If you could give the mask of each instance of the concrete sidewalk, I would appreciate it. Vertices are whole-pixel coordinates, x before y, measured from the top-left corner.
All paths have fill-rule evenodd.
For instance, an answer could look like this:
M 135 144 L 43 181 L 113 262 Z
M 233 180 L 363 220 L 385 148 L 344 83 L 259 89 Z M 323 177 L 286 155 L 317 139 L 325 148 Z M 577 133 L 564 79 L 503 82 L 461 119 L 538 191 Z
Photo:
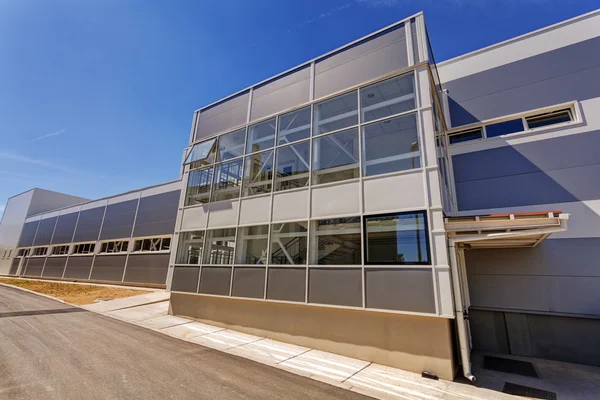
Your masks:
M 515 397 L 500 392 L 457 382 L 437 381 L 423 378 L 417 374 L 317 350 L 289 344 L 206 324 L 180 317 L 168 315 L 168 292 L 156 292 L 151 295 L 144 295 L 104 302 L 84 307 L 89 310 L 159 332 L 186 341 L 249 359 L 264 364 L 356 392 L 381 399 L 470 399 L 511 399 Z

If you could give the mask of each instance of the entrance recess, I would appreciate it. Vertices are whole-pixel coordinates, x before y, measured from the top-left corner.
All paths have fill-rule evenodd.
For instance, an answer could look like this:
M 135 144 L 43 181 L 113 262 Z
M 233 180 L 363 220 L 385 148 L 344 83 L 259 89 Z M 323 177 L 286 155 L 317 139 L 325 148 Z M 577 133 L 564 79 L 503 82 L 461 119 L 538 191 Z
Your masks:
M 553 233 L 566 231 L 569 215 L 558 211 L 544 211 L 539 212 L 483 215 L 479 216 L 449 217 L 445 219 L 445 228 L 448 237 L 450 262 L 460 352 L 460 359 L 465 377 L 474 383 L 475 379 L 471 372 L 470 353 L 472 347 L 468 316 L 470 301 L 464 252 L 465 249 L 503 248 L 518 248 L 535 247 Z

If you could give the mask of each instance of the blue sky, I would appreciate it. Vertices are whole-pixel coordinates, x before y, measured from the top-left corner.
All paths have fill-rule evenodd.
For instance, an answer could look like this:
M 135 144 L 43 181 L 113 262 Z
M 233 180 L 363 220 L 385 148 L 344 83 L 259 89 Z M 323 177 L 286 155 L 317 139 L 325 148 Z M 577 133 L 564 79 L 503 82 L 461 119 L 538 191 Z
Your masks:
M 0 213 L 8 197 L 36 186 L 89 198 L 97 198 L 178 178 L 182 150 L 187 145 L 193 110 L 417 12 L 423 10 L 438 62 L 598 8 L 597 0 L 278 0 L 180 0 L 176 1 L 116 0 L 0 0 Z

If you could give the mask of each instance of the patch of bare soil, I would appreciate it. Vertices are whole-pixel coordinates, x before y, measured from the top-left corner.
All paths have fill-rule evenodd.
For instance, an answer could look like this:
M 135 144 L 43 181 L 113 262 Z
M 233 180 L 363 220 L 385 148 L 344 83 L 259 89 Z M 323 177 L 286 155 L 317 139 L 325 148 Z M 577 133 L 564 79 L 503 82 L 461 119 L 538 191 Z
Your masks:
M 149 292 L 144 290 L 117 288 L 91 285 L 38 281 L 7 278 L 0 278 L 0 283 L 3 283 L 20 287 L 40 293 L 55 297 L 74 305 L 84 305 L 93 303 L 100 300 L 109 300 L 145 294 Z

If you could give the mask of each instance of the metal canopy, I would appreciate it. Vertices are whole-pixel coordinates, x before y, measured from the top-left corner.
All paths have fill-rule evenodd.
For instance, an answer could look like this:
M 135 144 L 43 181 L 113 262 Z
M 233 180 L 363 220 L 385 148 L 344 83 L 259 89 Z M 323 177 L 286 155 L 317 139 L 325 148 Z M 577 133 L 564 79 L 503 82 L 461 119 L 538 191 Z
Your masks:
M 466 247 L 474 249 L 487 248 L 512 248 L 535 247 L 552 233 L 566 231 L 569 215 L 556 210 L 552 211 L 483 215 L 479 216 L 451 217 L 445 218 L 445 227 L 449 239 L 456 243 L 463 243 Z

